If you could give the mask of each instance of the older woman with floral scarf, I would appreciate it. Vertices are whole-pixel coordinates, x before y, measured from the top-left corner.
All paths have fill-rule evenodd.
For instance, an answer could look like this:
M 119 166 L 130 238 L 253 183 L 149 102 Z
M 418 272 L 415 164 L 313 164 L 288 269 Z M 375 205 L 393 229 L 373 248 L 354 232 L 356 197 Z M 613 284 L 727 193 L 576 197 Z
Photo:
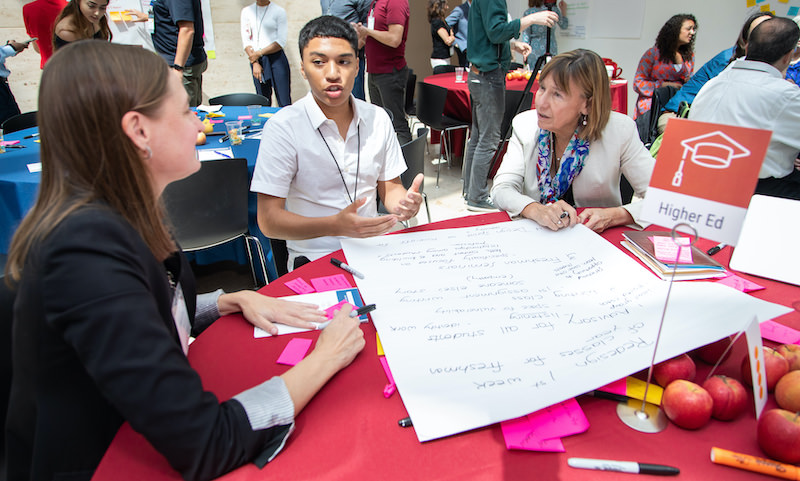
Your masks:
M 639 197 L 643 197 L 655 162 L 639 139 L 635 124 L 628 116 L 609 110 L 611 103 L 608 76 L 602 60 L 595 52 L 579 49 L 554 57 L 541 72 L 535 103 L 536 109 L 518 114 L 513 121 L 513 131 L 507 151 L 495 178 L 491 195 L 497 206 L 512 215 L 529 218 L 555 231 L 581 222 L 598 233 L 612 226 L 636 223 L 640 208 L 637 201 L 623 206 L 619 187 L 621 175 L 625 175 Z M 579 216 L 574 207 L 586 207 Z

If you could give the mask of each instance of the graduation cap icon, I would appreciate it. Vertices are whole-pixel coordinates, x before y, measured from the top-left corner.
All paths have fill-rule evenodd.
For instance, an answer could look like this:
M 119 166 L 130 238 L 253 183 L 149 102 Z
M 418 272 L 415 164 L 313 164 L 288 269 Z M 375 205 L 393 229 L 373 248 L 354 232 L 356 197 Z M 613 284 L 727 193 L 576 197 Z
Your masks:
M 674 175 L 672 185 L 677 187 L 681 185 L 683 174 L 682 170 L 687 159 L 699 166 L 715 169 L 724 169 L 729 167 L 733 159 L 750 156 L 751 151 L 721 131 L 716 131 L 680 141 L 684 149 L 678 169 Z

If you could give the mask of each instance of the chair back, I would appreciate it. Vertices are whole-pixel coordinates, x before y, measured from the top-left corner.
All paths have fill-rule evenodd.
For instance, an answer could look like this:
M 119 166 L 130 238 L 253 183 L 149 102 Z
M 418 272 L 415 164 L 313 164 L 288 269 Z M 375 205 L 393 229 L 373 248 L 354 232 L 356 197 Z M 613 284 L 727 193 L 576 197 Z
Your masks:
M 454 65 L 440 65 L 433 68 L 433 73 L 434 75 L 438 74 L 455 72 L 458 66 Z
M 38 125 L 37 118 L 37 111 L 32 111 L 19 114 L 11 117 L 5 120 L 0 127 L 5 134 L 10 133 L 29 128 L 35 127 Z
M 251 93 L 233 93 L 219 96 L 209 99 L 209 105 L 242 106 L 255 105 L 268 106 L 272 105 L 270 99 L 258 94 Z
M 511 123 L 513 119 L 518 113 L 529 110 L 531 109 L 533 98 L 533 92 L 528 92 L 523 95 L 523 91 L 511 90 L 505 90 L 505 108 L 500 132 L 504 134 L 504 139 L 509 139 L 511 132 Z M 519 107 L 519 112 L 517 110 Z
M 188 251 L 203 249 L 229 241 L 248 232 L 248 195 L 249 187 L 247 161 L 243 157 L 202 162 L 201 169 L 196 173 L 184 179 L 169 184 L 162 195 L 166 210 L 173 227 L 173 232 L 182 249 Z
M 443 130 L 442 123 L 442 118 L 447 96 L 447 89 L 439 86 L 422 82 L 417 82 L 418 89 L 417 104 L 417 117 L 420 121 L 434 129 L 439 130 Z
M 403 186 L 407 189 L 411 186 L 415 177 L 420 173 L 424 173 L 425 158 L 427 138 L 430 129 L 419 129 L 417 138 L 401 146 L 402 152 L 408 169 L 400 176 Z M 419 193 L 423 192 L 424 182 L 419 186 Z
M 415 93 L 416 93 L 415 89 L 416 87 L 417 77 L 413 70 L 409 68 L 409 74 L 407 80 L 406 91 L 405 104 L 404 108 L 405 112 L 408 116 L 416 116 Z

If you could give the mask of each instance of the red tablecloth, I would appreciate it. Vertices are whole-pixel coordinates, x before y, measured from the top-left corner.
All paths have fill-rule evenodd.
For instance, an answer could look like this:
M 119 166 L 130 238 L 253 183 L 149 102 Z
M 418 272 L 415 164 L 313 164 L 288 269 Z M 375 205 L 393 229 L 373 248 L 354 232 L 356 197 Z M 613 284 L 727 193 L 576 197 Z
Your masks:
M 679 466 L 683 479 L 761 479 L 758 475 L 712 464 L 708 457 L 712 445 L 763 457 L 756 443 L 754 414 L 749 413 L 732 422 L 713 421 L 698 431 L 685 431 L 671 424 L 659 434 L 645 434 L 632 430 L 617 419 L 615 402 L 584 396 L 577 398 L 592 425 L 586 433 L 564 438 L 566 453 L 544 453 L 506 450 L 500 428 L 496 425 L 420 444 L 411 428 L 400 428 L 396 422 L 407 415 L 399 394 L 385 400 L 382 393 L 386 380 L 376 353 L 375 330 L 371 323 L 363 324 L 367 345 L 350 367 L 337 374 L 307 406 L 296 420 L 297 429 L 282 452 L 262 470 L 248 464 L 228 474 L 221 479 L 251 480 L 274 479 L 297 480 L 470 480 L 474 479 L 503 480 L 537 479 L 546 480 L 633 480 L 628 474 L 579 470 L 567 467 L 567 456 L 639 461 Z M 274 362 L 292 337 L 317 338 L 316 332 L 253 340 L 253 327 L 237 315 L 221 318 L 191 345 L 188 359 L 201 375 L 205 387 L 224 400 L 288 368 Z M 142 480 L 181 479 L 177 472 L 138 434 L 126 424 L 120 430 L 94 476 L 94 480 Z M 263 293 L 278 296 L 294 294 L 283 283 L 288 280 L 343 273 L 329 263 L 329 256 L 300 268 L 262 289 Z M 800 299 L 800 288 L 741 274 L 768 288 L 752 293 L 757 297 L 787 305 Z M 457 227 L 507 221 L 505 212 L 466 217 L 420 226 L 416 230 Z M 721 373 L 738 375 L 743 346 L 738 344 L 735 352 L 721 368 Z M 800 329 L 800 313 L 796 311 L 777 319 L 783 323 Z M 623 228 L 613 228 L 602 235 L 618 246 Z M 726 248 L 715 257 L 726 266 L 732 249 Z M 710 367 L 698 363 L 698 379 L 703 379 Z M 700 239 L 698 246 L 705 249 L 714 244 Z M 341 250 L 332 255 L 342 259 Z M 776 406 L 771 399 L 767 408 Z
M 444 73 L 425 77 L 423 82 L 447 88 L 448 92 L 444 113 L 450 117 L 460 120 L 471 121 L 471 108 L 469 91 L 467 82 L 456 82 L 455 73 Z M 612 81 L 610 86 L 611 94 L 611 109 L 627 115 L 627 81 L 623 79 Z M 463 155 L 462 149 L 464 141 L 463 131 L 455 131 L 450 138 L 454 156 L 459 157 Z M 506 80 L 506 89 L 522 91 L 526 87 L 527 80 Z M 431 143 L 439 143 L 439 131 L 434 130 L 431 134 Z M 531 89 L 534 94 L 538 89 L 538 81 L 535 81 Z

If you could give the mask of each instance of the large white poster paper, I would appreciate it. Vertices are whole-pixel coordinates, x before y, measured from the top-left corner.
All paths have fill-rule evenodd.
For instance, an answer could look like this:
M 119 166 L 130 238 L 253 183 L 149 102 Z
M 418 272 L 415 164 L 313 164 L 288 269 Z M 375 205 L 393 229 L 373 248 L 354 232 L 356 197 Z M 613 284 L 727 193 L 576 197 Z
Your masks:
M 606 384 L 649 366 L 667 286 L 614 246 L 581 225 L 555 233 L 526 220 L 477 227 L 402 234 L 342 242 L 348 263 L 366 275 L 358 283 L 364 302 L 378 304 L 372 316 L 396 382 L 420 442 L 522 416 Z M 790 311 L 785 307 L 763 302 L 724 286 L 701 282 L 674 284 L 658 357 L 659 361 L 730 335 L 755 315 L 762 321 Z

